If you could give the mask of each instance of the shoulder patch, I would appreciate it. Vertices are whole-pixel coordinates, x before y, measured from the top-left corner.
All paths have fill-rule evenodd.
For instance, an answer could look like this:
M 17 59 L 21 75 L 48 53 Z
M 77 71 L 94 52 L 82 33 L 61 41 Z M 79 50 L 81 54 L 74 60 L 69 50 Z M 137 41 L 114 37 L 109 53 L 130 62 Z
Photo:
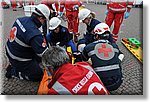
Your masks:
M 14 26 L 11 30 L 10 33 L 9 37 L 9 41 L 12 42 L 15 40 L 17 32 L 17 27 Z
M 112 59 L 115 55 L 115 52 L 113 46 L 107 43 L 98 43 L 95 47 L 94 51 L 95 49 L 95 53 L 97 57 L 103 60 L 108 60 Z

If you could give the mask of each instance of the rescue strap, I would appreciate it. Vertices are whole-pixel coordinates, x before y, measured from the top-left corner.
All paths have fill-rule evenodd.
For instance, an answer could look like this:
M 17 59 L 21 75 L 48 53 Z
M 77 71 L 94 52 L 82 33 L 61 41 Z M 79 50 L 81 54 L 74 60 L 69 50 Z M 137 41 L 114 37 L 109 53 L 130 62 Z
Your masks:
M 121 68 L 119 66 L 119 64 L 114 64 L 116 65 L 111 65 L 107 66 L 99 67 L 94 68 L 95 72 L 106 71 L 117 69 Z
M 29 59 L 18 57 L 12 54 L 9 49 L 7 45 L 6 44 L 6 49 L 8 53 L 11 58 L 16 60 L 19 61 L 31 61 L 33 59 Z

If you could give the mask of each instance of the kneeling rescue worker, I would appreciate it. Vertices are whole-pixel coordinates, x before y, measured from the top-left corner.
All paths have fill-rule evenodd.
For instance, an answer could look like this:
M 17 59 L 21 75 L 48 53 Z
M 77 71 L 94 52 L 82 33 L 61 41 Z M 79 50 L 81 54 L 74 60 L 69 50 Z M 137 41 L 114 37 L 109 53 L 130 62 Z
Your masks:
M 115 90 L 121 85 L 122 81 L 121 63 L 122 60 L 124 56 L 120 51 L 116 43 L 112 43 L 108 41 L 110 32 L 109 26 L 108 25 L 104 23 L 99 23 L 101 24 L 96 25 L 94 29 L 95 42 L 91 43 L 84 47 L 83 54 L 82 52 L 83 60 L 87 61 L 91 57 L 92 65 L 95 71 L 99 76 L 106 88 L 110 91 Z
M 13 25 L 11 30 L 10 33 L 9 38 L 7 42 L 6 49 L 6 53 L 9 59 L 11 65 L 8 66 L 6 76 L 7 78 L 11 78 L 12 76 L 16 77 L 20 79 L 24 79 L 34 81 L 41 81 L 41 80 L 43 76 L 43 72 L 39 65 L 39 64 L 41 61 L 41 57 L 43 53 L 47 48 L 47 46 L 46 41 L 42 35 L 42 34 L 38 28 L 42 27 L 40 26 L 46 21 L 44 20 L 48 20 L 50 13 L 49 9 L 46 5 L 42 4 L 40 4 L 36 6 L 35 10 L 32 14 L 31 17 L 26 17 L 18 18 Z
M 71 33 L 69 33 L 68 29 L 65 27 L 61 25 L 61 20 L 57 17 L 53 17 L 49 22 L 50 26 L 49 29 L 50 30 L 48 34 L 47 35 L 47 39 L 51 46 L 57 46 L 55 45 L 63 46 L 67 46 L 65 47 L 71 46 L 72 52 L 77 52 L 76 46 L 75 45 L 72 39 L 73 39 L 73 34 Z

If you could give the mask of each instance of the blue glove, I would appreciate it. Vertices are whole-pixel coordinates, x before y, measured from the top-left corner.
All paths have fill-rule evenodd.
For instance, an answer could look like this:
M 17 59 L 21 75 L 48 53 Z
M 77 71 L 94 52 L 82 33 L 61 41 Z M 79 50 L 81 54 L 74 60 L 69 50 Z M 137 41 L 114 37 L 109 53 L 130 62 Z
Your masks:
M 58 14 L 61 18 L 63 16 L 63 12 L 58 12 Z
M 108 10 L 107 11 L 106 9 L 105 14 L 108 15 Z
M 74 5 L 73 8 L 75 10 L 76 10 L 80 7 L 78 5 Z
M 130 13 L 129 12 L 125 12 L 124 19 L 127 19 L 129 17 Z

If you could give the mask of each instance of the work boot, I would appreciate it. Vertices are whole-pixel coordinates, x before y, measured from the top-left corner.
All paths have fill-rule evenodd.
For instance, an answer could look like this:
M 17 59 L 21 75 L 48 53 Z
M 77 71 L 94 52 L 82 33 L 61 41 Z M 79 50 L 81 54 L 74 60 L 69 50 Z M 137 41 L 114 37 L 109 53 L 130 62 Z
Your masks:
M 113 38 L 113 41 L 116 43 L 118 39 L 118 34 L 112 34 Z
M 12 68 L 12 67 L 13 66 L 9 65 L 8 66 L 6 69 L 6 75 L 5 73 L 6 78 L 10 79 L 12 76 L 11 72 Z
M 13 11 L 17 11 L 17 9 L 13 9 Z

